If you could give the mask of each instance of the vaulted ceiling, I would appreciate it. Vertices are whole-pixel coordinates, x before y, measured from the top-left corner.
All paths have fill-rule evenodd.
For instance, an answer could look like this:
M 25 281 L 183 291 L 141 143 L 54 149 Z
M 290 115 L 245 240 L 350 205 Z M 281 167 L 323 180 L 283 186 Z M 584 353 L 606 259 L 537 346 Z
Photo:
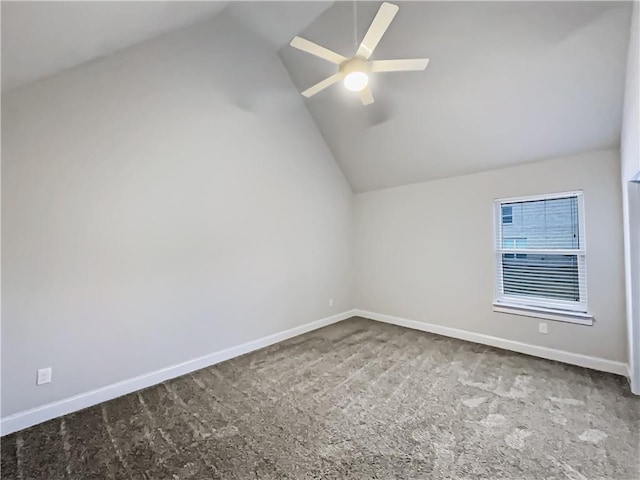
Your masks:
M 218 13 L 226 7 L 227 2 L 181 2 L 47 1 L 43 2 L 17 1 L 10 2 L 2 1 L 2 91 L 35 81 L 63 70 L 108 54 Z
M 358 192 L 485 170 L 541 159 L 619 145 L 626 57 L 631 7 L 630 2 L 397 2 L 401 9 L 374 53 L 373 59 L 425 57 L 432 59 L 425 72 L 378 74 L 371 80 L 376 103 L 365 107 L 339 83 L 304 102 L 351 185 Z M 173 2 L 2 2 L 2 91 L 35 81 L 52 74 L 223 12 L 276 48 L 296 87 L 301 91 L 334 72 L 336 66 L 287 46 L 291 37 L 298 34 L 349 57 L 355 50 L 354 35 L 361 40 L 381 2 L 357 2 L 356 17 L 353 2 Z M 259 80 L 252 87 L 259 92 Z
M 530 161 L 619 145 L 626 57 L 630 20 L 630 4 L 611 2 L 534 2 L 398 2 L 399 12 L 374 53 L 373 59 L 428 57 L 431 61 L 424 72 L 376 74 L 371 83 L 376 103 L 365 107 L 339 84 L 304 101 L 355 191 L 364 191 L 480 171 Z M 337 2 L 303 31 L 300 35 L 349 57 L 355 52 L 353 3 Z M 330 63 L 286 46 L 279 53 L 300 92 L 336 71 Z M 357 3 L 357 38 L 361 40 L 380 3 Z

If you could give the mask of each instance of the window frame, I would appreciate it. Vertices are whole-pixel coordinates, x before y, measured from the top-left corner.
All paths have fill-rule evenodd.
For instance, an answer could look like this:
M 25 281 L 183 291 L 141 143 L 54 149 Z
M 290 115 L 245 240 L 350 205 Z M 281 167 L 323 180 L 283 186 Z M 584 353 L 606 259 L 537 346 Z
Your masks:
M 587 250 L 585 230 L 585 218 L 584 195 L 583 191 L 567 191 L 569 192 L 551 193 L 526 196 L 494 199 L 494 303 L 494 311 L 565 321 L 582 324 L 591 325 L 594 318 L 588 313 L 587 280 Z M 516 248 L 504 248 L 503 237 L 502 209 L 505 204 L 547 200 L 552 200 L 577 197 L 578 213 L 578 230 L 579 240 L 578 249 L 538 249 Z M 503 294 L 502 276 L 498 273 L 502 270 L 502 254 L 535 254 L 575 255 L 578 262 L 578 285 L 580 292 L 585 294 L 577 301 L 553 299 L 552 302 L 544 298 Z

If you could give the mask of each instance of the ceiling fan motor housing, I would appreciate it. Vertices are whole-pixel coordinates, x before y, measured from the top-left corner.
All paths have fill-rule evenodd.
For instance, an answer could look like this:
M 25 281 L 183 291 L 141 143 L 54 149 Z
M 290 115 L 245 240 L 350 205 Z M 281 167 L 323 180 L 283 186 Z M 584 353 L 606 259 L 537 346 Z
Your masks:
M 358 56 L 352 58 L 347 60 L 340 65 L 340 72 L 345 76 L 351 73 L 357 72 L 361 72 L 366 74 L 370 73 L 370 66 L 369 62 L 365 59 Z

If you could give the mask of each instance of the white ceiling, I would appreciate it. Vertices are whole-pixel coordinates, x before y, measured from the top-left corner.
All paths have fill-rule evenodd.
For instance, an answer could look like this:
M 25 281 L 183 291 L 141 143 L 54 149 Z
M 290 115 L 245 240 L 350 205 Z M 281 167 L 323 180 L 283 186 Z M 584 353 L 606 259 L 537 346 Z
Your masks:
M 224 9 L 228 2 L 201 2 L 181 1 L 177 2 L 115 1 L 79 1 L 56 2 L 2 1 L 1 7 L 2 21 L 2 87 L 3 91 L 37 80 L 82 63 L 113 52 L 216 14 Z
M 317 125 L 356 192 L 497 168 L 535 160 L 619 145 L 624 77 L 631 8 L 629 3 L 607 2 L 533 2 L 397 2 L 401 9 L 374 54 L 374 59 L 428 57 L 432 60 L 425 72 L 379 74 L 371 80 L 376 102 L 365 108 L 339 84 L 305 101 Z M 333 65 L 287 46 L 289 39 L 297 33 L 348 56 L 354 52 L 353 2 L 221 2 L 2 2 L 2 91 L 25 84 L 224 11 L 276 48 L 297 87 L 302 90 L 334 72 Z M 358 2 L 358 39 L 362 38 L 381 2 Z
M 379 74 L 371 80 L 376 103 L 364 108 L 357 97 L 338 84 L 305 101 L 318 126 L 355 191 L 364 191 L 491 169 L 536 160 L 619 145 L 626 57 L 630 20 L 630 4 L 609 2 L 397 2 L 401 9 L 373 55 L 375 59 L 424 57 L 432 59 L 425 72 Z M 337 2 L 301 33 L 304 37 L 348 56 L 354 53 L 353 4 Z M 289 47 L 283 47 L 279 53 L 299 90 L 305 89 L 336 71 L 331 64 Z M 381 3 L 358 3 L 358 39 L 362 38 Z
M 332 5 L 334 1 L 233 1 L 226 10 L 233 18 L 252 30 L 273 45 L 278 47 L 288 44 L 293 36 L 305 28 L 323 12 Z

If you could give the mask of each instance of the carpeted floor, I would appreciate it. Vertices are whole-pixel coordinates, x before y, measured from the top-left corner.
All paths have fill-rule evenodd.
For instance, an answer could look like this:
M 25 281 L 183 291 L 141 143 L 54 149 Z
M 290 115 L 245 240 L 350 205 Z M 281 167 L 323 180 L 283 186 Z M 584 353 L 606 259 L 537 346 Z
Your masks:
M 631 395 L 623 378 L 403 328 L 356 318 L 316 331 L 218 365 L 2 438 L 2 479 L 156 479 L 265 478 L 442 479 L 446 478 L 573 479 L 640 479 L 640 400 Z

